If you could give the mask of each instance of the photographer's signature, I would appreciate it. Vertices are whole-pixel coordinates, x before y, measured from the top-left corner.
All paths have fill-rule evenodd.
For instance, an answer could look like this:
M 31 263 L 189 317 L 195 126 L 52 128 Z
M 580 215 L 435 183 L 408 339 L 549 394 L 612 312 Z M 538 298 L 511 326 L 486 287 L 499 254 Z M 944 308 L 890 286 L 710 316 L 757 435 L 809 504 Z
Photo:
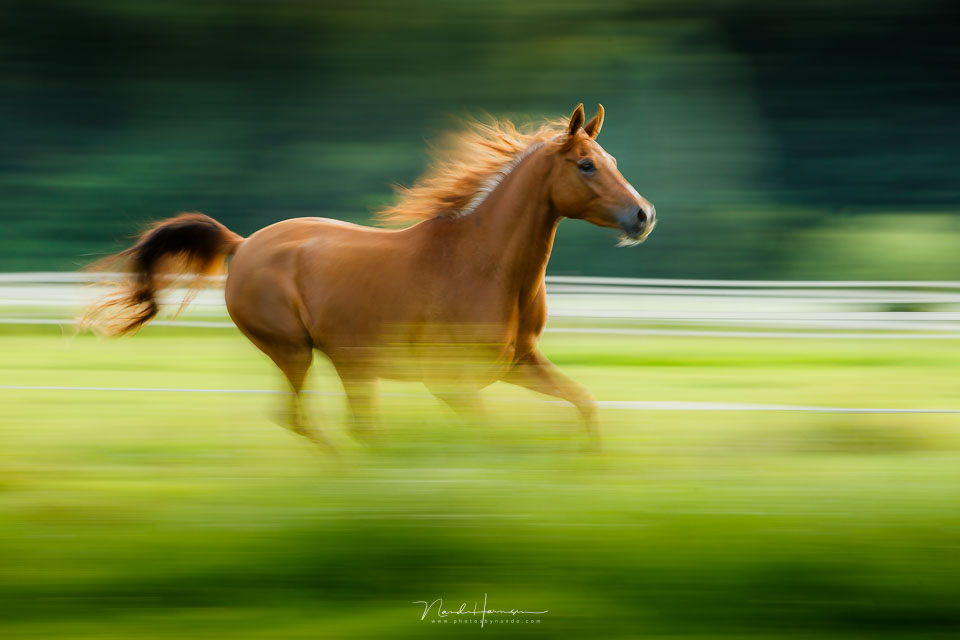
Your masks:
M 414 604 L 422 604 L 424 608 L 421 620 L 424 620 L 431 610 L 436 606 L 436 614 L 440 619 L 445 619 L 449 616 L 480 616 L 480 624 L 482 628 L 486 622 L 486 615 L 505 615 L 514 616 L 539 615 L 548 613 L 548 610 L 540 611 L 531 611 L 515 609 L 487 609 L 487 593 L 484 593 L 484 605 L 481 607 L 475 602 L 472 609 L 468 608 L 466 602 L 462 603 L 458 609 L 454 610 L 447 610 L 443 609 L 443 602 L 442 598 L 438 598 L 431 602 L 423 601 L 414 601 Z

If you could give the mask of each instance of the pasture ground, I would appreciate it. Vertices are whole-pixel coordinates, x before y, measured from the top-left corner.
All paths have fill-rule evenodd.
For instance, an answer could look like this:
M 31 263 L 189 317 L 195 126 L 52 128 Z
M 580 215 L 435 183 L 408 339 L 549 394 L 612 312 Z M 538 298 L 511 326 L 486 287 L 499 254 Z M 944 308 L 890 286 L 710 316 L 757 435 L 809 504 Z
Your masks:
M 418 385 L 383 383 L 385 436 L 374 450 L 353 442 L 345 432 L 342 396 L 311 395 L 311 411 L 343 452 L 339 461 L 321 454 L 271 421 L 282 399 L 268 394 L 207 394 L 172 392 L 0 390 L 0 636 L 7 638 L 417 638 L 482 633 L 520 637 L 728 638 L 957 637 L 960 615 L 960 414 L 900 415 L 601 410 L 606 451 L 583 455 L 573 409 L 541 402 L 529 392 L 497 384 L 485 392 L 491 417 L 484 427 L 462 425 Z M 542 343 L 549 357 L 603 400 L 700 401 L 855 407 L 960 408 L 956 378 L 960 341 L 790 340 L 552 334 Z M 281 380 L 271 364 L 234 330 L 155 327 L 117 341 L 64 336 L 56 326 L 0 326 L 0 385 L 279 390 Z M 421 621 L 419 601 L 442 597 L 451 610 L 484 599 L 492 607 L 550 611 L 534 624 L 451 625 Z M 326 363 L 318 362 L 310 387 L 327 393 L 341 390 Z

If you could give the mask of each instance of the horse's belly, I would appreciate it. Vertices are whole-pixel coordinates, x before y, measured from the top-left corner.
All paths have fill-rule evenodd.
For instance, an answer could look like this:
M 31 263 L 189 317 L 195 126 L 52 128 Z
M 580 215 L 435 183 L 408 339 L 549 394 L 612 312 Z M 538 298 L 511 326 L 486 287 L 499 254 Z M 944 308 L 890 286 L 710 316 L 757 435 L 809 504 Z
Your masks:
M 336 338 L 327 337 L 323 351 L 339 366 L 361 371 L 367 376 L 457 386 L 484 387 L 501 378 L 514 363 L 515 341 L 503 337 L 503 330 L 497 331 L 498 337 L 492 338 L 493 327 L 484 332 L 465 324 L 444 326 L 443 331 L 432 331 L 424 327 L 416 328 L 405 326 L 400 331 L 385 327 L 376 335 L 345 333 Z

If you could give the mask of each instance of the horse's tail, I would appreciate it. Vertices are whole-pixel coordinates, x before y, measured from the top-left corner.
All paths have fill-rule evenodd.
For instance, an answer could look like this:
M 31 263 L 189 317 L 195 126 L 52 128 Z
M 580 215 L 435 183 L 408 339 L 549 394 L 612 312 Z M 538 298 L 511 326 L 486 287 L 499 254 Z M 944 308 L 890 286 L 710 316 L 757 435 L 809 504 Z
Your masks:
M 80 325 L 111 335 L 120 335 L 134 332 L 157 315 L 159 309 L 156 297 L 159 292 L 185 277 L 190 279 L 191 294 L 204 284 L 207 277 L 224 272 L 226 259 L 235 252 L 244 239 L 211 217 L 198 213 L 181 213 L 175 217 L 155 223 L 143 233 L 132 247 L 97 262 L 88 269 L 97 271 L 118 270 L 128 274 L 117 284 L 117 290 L 89 308 L 80 321 Z M 180 307 L 184 308 L 193 296 L 189 294 Z

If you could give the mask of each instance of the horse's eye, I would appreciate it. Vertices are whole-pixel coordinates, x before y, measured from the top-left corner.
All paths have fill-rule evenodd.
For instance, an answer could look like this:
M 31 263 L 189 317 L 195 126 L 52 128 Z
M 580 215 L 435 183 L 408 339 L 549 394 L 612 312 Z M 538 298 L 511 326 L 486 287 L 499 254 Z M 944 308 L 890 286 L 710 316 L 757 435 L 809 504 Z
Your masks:
M 595 172 L 595 166 L 592 161 L 588 159 L 585 159 L 578 162 L 578 167 L 581 172 L 589 174 Z

